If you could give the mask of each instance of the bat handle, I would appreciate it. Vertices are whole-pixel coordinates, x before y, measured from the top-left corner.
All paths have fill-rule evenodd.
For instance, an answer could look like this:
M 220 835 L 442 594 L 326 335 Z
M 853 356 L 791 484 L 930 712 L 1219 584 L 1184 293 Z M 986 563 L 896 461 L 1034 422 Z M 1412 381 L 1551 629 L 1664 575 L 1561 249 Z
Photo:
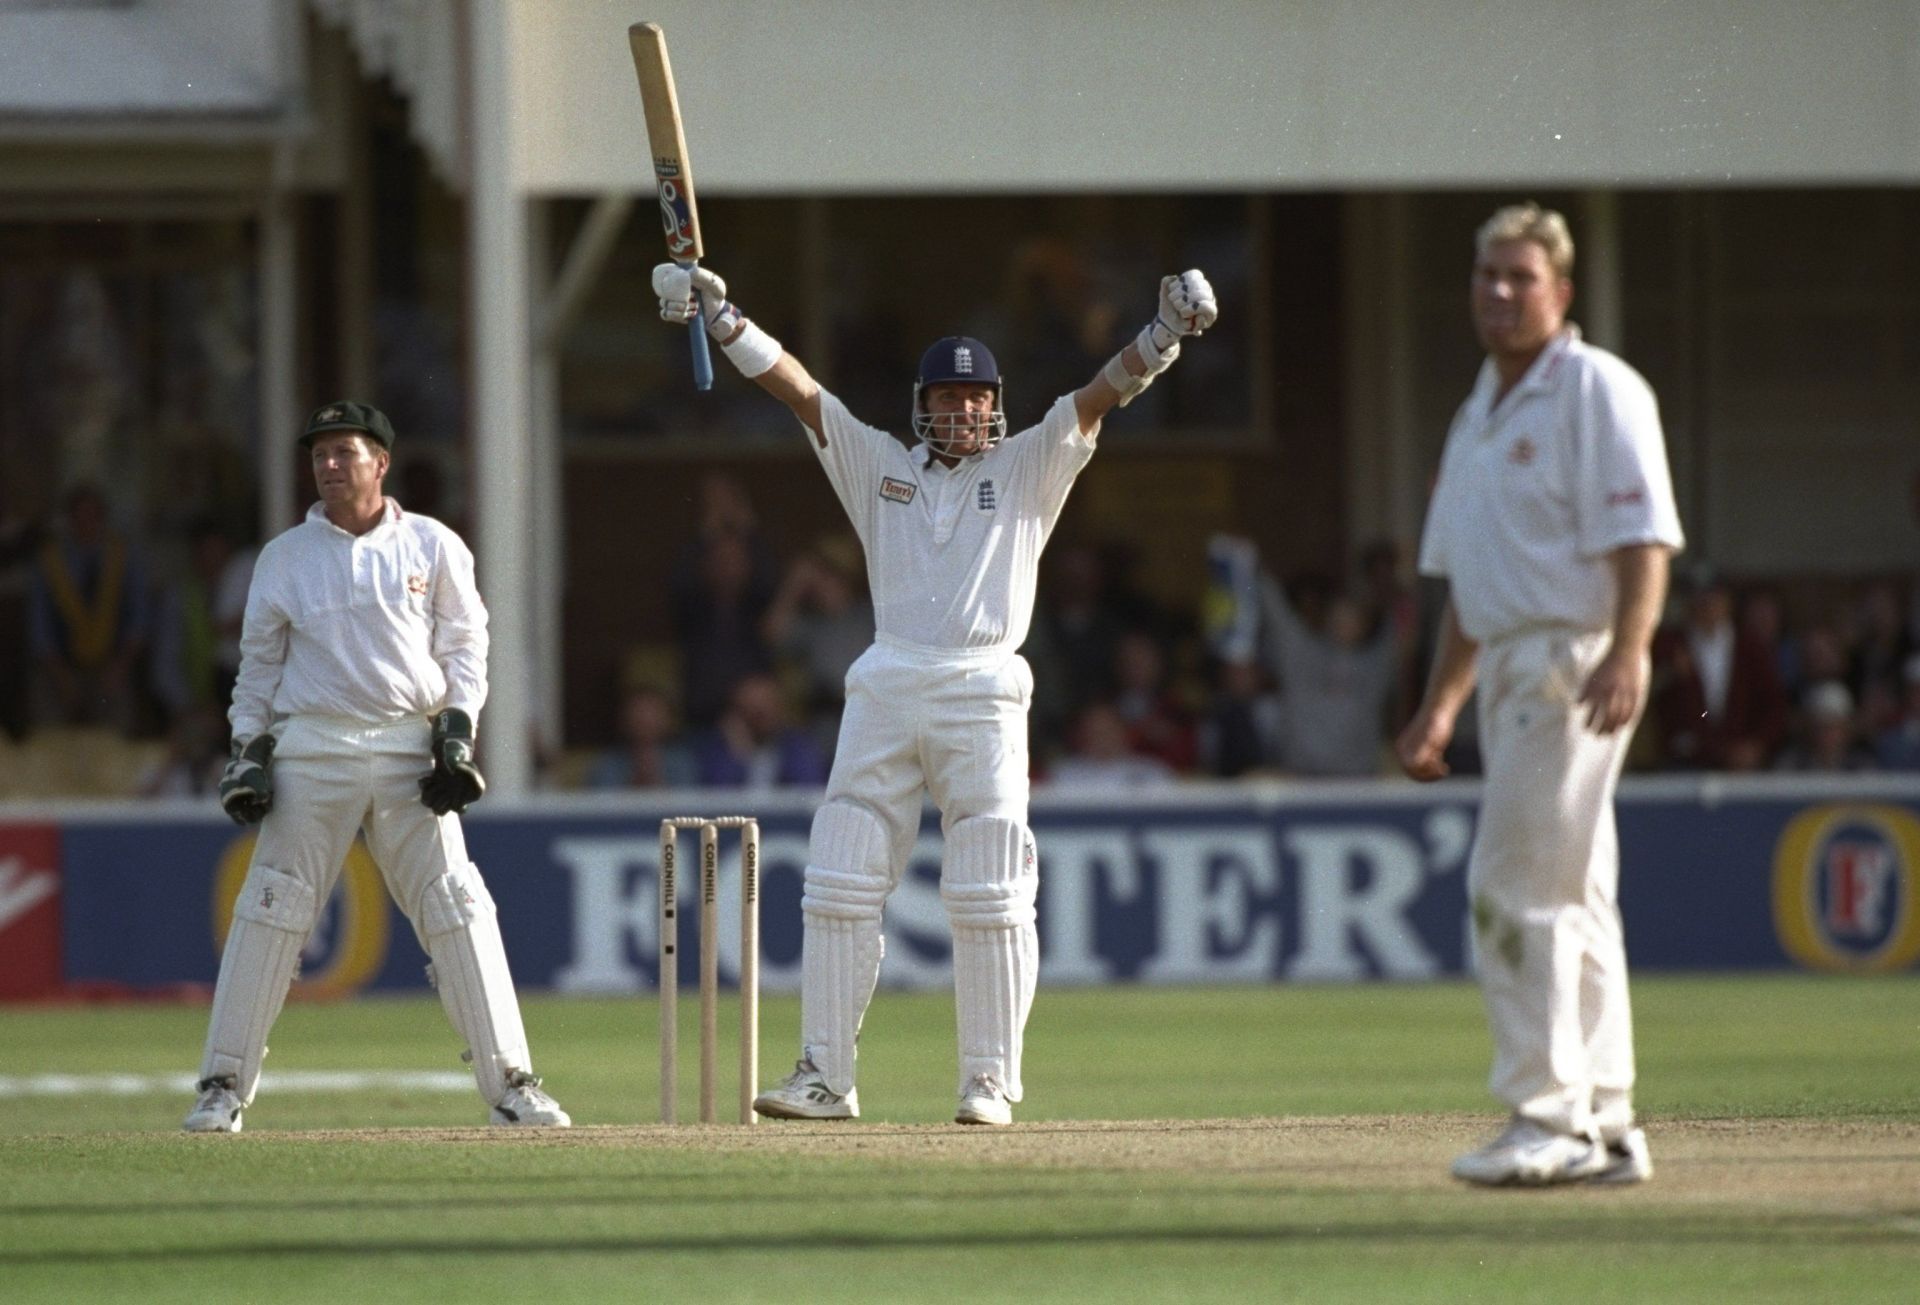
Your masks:
M 697 390 L 706 391 L 712 389 L 713 373 L 708 340 L 703 322 L 697 318 L 690 326 L 690 339 L 694 377 Z
M 690 324 L 690 342 L 694 377 L 697 390 L 704 392 L 712 389 L 713 373 L 708 339 L 701 307 L 701 298 L 697 289 L 692 296 L 695 313 Z M 683 263 L 682 266 L 691 267 L 692 263 Z

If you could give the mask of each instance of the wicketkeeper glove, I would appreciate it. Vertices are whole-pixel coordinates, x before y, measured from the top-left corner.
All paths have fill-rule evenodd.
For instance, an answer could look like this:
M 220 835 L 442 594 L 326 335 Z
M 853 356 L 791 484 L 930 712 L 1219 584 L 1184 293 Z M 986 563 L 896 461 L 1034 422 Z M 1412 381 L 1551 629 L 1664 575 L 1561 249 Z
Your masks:
M 419 781 L 422 803 L 437 815 L 461 812 L 485 794 L 487 784 L 473 760 L 474 728 L 471 716 L 464 710 L 449 708 L 432 718 L 431 752 L 434 770 Z
M 244 826 L 259 823 L 272 807 L 273 791 L 270 770 L 277 739 L 269 733 L 263 732 L 242 745 L 237 739 L 233 742 L 230 759 L 219 782 L 218 791 L 222 807 L 236 824 Z

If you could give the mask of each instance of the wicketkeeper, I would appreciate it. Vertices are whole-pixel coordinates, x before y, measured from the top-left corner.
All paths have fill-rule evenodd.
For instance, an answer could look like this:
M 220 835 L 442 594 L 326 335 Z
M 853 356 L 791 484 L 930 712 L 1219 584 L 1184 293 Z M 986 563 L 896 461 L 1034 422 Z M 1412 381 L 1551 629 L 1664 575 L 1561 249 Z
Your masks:
M 1006 1124 L 1022 1094 L 1021 1042 L 1038 975 L 1036 850 L 1028 819 L 1027 717 L 1033 676 L 1017 651 L 1029 632 L 1041 553 L 1076 477 L 1092 455 L 1103 415 L 1145 389 L 1218 314 L 1214 293 L 1199 270 L 1163 279 L 1154 319 L 1082 388 L 1057 400 L 1039 425 L 1008 439 L 999 370 L 988 347 L 966 336 L 941 338 L 923 356 L 913 390 L 912 425 L 918 448 L 857 420 L 766 332 L 743 316 L 713 272 L 663 263 L 652 276 L 664 320 L 686 324 L 697 312 L 736 368 L 794 411 L 863 545 L 876 615 L 877 639 L 848 672 L 847 702 L 824 804 L 813 819 L 805 878 L 801 1054 L 794 1072 L 754 1101 L 762 1115 L 804 1119 L 856 1118 L 855 1042 L 882 964 L 882 906 L 899 882 L 917 837 L 924 792 L 940 808 L 945 844 L 940 888 L 952 929 L 959 1050 L 957 1123 Z
M 221 802 L 237 823 L 261 826 L 225 946 L 189 1131 L 238 1133 L 255 1093 L 267 1040 L 321 906 L 329 899 L 355 834 L 364 831 L 370 851 L 431 960 L 428 972 L 460 1037 L 494 1124 L 568 1127 L 570 1119 L 535 1078 L 492 899 L 467 854 L 459 814 L 486 791 L 473 755 L 475 725 L 486 694 L 487 615 L 475 585 L 473 555 L 455 533 L 436 520 L 407 512 L 381 492 L 394 438 L 387 416 L 365 404 L 340 402 L 316 410 L 299 442 L 309 451 L 321 499 L 301 523 L 269 542 L 259 555 L 244 620 L 241 663 L 230 712 L 235 752 L 220 785 Z

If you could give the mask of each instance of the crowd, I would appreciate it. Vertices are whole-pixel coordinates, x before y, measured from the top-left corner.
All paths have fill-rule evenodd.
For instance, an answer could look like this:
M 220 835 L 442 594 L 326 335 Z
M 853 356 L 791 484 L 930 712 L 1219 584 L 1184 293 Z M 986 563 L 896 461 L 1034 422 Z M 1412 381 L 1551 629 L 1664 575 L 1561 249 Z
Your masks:
M 193 520 L 164 564 L 144 542 L 116 527 L 104 488 L 84 481 L 67 491 L 52 522 L 12 516 L 0 525 L 0 592 L 7 610 L 0 682 L 0 745 L 6 746 L 0 794 L 67 788 L 98 795 L 176 796 L 213 793 L 227 752 L 226 712 L 239 664 L 239 636 L 255 555 L 225 523 L 211 516 Z M 23 752 L 15 745 L 36 739 L 67 744 L 41 753 Z
M 1199 777 L 1366 777 L 1392 773 L 1390 741 L 1416 699 L 1433 623 L 1432 595 L 1407 579 L 1392 545 L 1369 546 L 1347 574 L 1273 575 L 1242 540 L 1216 541 L 1212 581 L 1195 610 L 1170 610 L 1135 585 L 1127 549 L 1062 538 L 1042 562 L 1042 594 L 1025 654 L 1033 668 L 1032 773 L 1038 787 L 1155 787 Z M 0 651 L 0 727 L 15 743 L 49 730 L 143 741 L 138 761 L 115 783 L 140 796 L 211 794 L 226 753 L 226 718 L 253 555 L 221 521 L 200 519 L 171 552 L 149 550 L 115 527 L 103 489 L 85 483 L 67 493 L 53 522 L 0 521 L 0 595 L 9 641 Z M 595 788 L 821 786 L 831 763 L 846 673 L 874 633 L 858 546 L 850 535 L 830 535 L 788 552 L 767 537 L 738 482 L 716 474 L 701 487 L 696 531 L 668 574 L 677 675 L 634 678 L 609 710 L 609 744 L 551 781 Z M 1920 583 L 1897 577 L 1735 579 L 1682 558 L 1655 651 L 1651 699 L 1629 763 L 1635 772 L 1920 771 Z M 1476 770 L 1470 710 L 1451 758 L 1457 774 Z M 21 791 L 17 772 L 0 787 Z
M 1127 549 L 1061 539 L 1043 560 L 1041 599 L 1024 653 L 1034 670 L 1031 746 L 1035 784 L 1055 789 L 1165 786 L 1185 779 L 1254 777 L 1361 778 L 1395 773 L 1390 742 L 1417 700 L 1437 614 L 1433 593 L 1407 580 L 1398 551 L 1386 542 L 1365 547 L 1349 574 L 1273 575 L 1244 540 L 1216 539 L 1209 588 L 1192 612 L 1163 607 L 1133 583 Z M 1920 770 L 1920 582 L 1887 578 L 1795 578 L 1737 583 L 1702 566 L 1681 566 L 1657 645 L 1650 703 L 1630 764 L 1638 772 Z M 634 684 L 621 711 L 622 741 L 590 768 L 590 786 L 619 788 L 673 783 L 818 785 L 831 761 L 845 672 L 873 635 L 857 549 L 850 537 L 819 540 L 781 566 L 737 483 L 715 476 L 703 489 L 698 536 L 673 569 L 681 682 Z M 1455 773 L 1475 773 L 1478 758 L 1468 711 L 1449 758 Z

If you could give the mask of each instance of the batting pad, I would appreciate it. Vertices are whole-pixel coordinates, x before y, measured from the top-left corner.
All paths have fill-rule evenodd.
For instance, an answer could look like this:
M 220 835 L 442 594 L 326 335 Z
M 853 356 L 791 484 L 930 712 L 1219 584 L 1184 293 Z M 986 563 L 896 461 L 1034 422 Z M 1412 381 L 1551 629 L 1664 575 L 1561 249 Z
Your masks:
M 814 818 L 803 892 L 802 1049 L 836 1094 L 853 1090 L 857 1034 L 876 985 L 884 950 L 881 922 L 884 904 L 890 890 L 886 833 L 878 820 L 861 806 L 835 799 L 822 807 Z
M 224 948 L 200 1071 L 201 1080 L 232 1076 L 236 1094 L 245 1106 L 252 1104 L 264 1059 L 268 1032 L 279 1014 L 298 965 L 301 950 L 316 918 L 316 894 L 307 884 L 286 872 L 257 864 L 251 868 L 235 905 L 233 920 Z
M 531 1071 L 530 1054 L 498 925 L 496 906 L 471 862 L 433 880 L 423 897 L 420 933 L 431 961 L 430 976 L 456 1032 L 465 1040 L 479 1092 L 490 1105 L 497 1105 L 506 1094 L 514 1071 Z
M 1039 964 L 1035 906 L 1038 882 L 1035 848 L 1031 833 L 1023 823 L 995 817 L 974 817 L 956 822 L 947 834 L 941 889 L 952 929 L 961 1090 L 976 1074 L 987 1073 L 999 1079 L 1010 1100 L 1020 1101 L 1023 1032 L 1036 987 Z

